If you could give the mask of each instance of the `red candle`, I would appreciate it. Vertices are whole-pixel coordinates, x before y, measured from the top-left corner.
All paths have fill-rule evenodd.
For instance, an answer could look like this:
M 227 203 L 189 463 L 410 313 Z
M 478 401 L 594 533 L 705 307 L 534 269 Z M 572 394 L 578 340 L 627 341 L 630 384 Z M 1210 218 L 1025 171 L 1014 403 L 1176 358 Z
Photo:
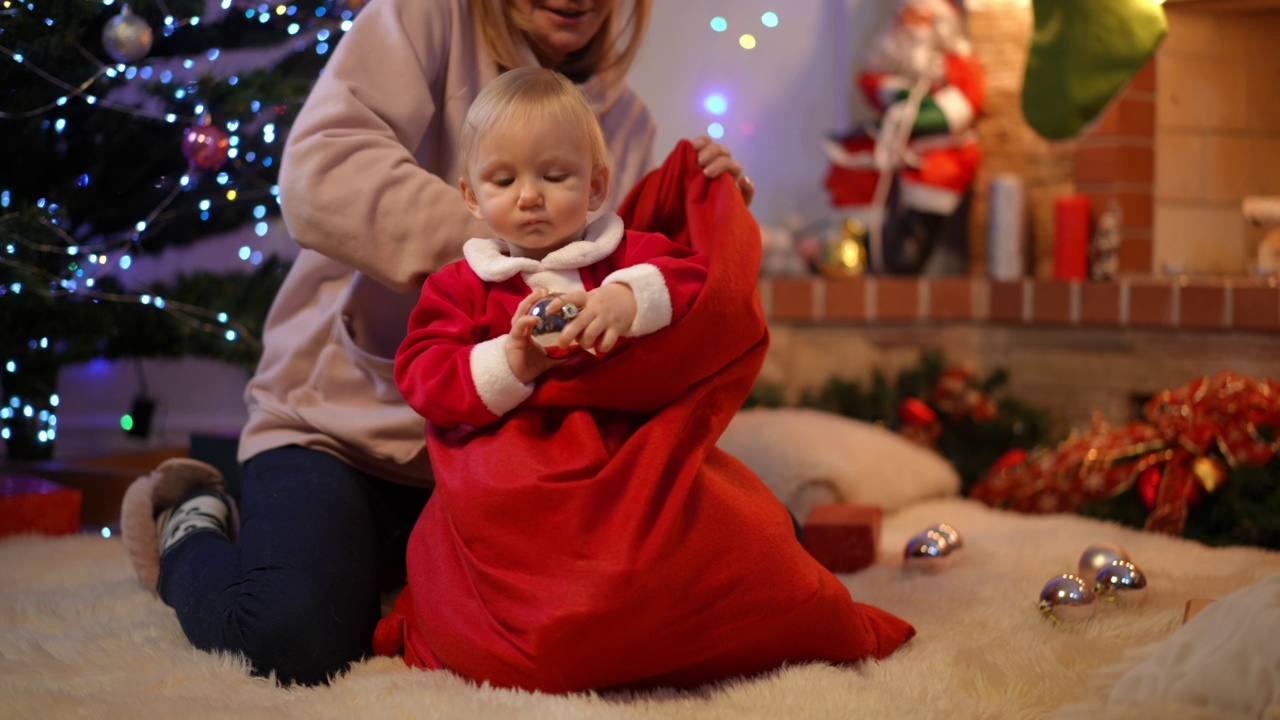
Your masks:
M 1090 199 L 1084 195 L 1065 195 L 1057 198 L 1055 202 L 1054 246 L 1054 278 L 1058 280 L 1084 280 L 1087 276 L 1090 227 Z

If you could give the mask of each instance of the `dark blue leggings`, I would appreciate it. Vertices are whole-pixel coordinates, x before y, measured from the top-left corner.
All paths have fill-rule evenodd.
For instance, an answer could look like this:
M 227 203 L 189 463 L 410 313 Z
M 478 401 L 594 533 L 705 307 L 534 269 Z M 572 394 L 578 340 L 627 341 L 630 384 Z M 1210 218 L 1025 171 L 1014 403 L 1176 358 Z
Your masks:
M 388 482 L 353 469 L 335 457 L 322 451 L 288 447 L 262 453 L 247 462 L 239 505 L 242 523 L 238 545 L 214 533 L 196 533 L 176 546 L 162 559 L 159 590 L 164 601 L 175 609 L 184 632 L 196 647 L 210 651 L 229 651 L 246 656 L 257 674 L 274 674 L 281 683 L 319 684 L 371 652 L 372 635 L 380 616 L 381 590 L 403 572 L 406 541 L 431 491 Z

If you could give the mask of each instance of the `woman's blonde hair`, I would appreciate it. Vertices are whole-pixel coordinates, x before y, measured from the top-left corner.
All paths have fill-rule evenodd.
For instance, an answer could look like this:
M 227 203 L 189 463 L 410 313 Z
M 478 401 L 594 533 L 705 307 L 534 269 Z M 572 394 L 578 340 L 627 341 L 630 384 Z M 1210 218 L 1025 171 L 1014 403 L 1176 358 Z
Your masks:
M 588 146 L 593 169 L 608 166 L 608 150 L 601 126 L 582 90 L 561 73 L 539 67 L 522 67 L 505 72 L 484 87 L 468 109 L 459 134 L 459 156 L 464 176 L 470 173 L 472 157 L 480 137 L 491 128 L 515 120 L 548 118 L 569 129 L 576 130 Z
M 554 69 L 578 81 L 595 74 L 608 72 L 614 78 L 624 77 L 639 50 L 648 22 L 653 0 L 610 0 L 611 6 L 599 31 L 581 50 L 570 55 L 563 65 Z M 470 0 L 471 12 L 479 26 L 487 48 L 499 65 L 505 68 L 515 68 L 527 64 L 518 50 L 523 44 L 533 45 L 528 39 L 527 28 L 520 13 L 515 11 L 514 0 Z M 630 12 L 623 18 L 620 10 L 623 5 L 629 6 Z

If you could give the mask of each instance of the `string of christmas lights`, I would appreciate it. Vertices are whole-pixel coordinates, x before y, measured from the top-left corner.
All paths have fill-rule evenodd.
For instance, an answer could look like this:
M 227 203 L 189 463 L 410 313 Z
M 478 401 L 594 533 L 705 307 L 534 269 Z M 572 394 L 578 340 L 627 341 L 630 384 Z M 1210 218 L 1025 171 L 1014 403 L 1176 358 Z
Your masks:
M 729 97 L 721 91 L 713 90 L 703 97 L 702 108 L 715 119 L 709 123 L 705 131 L 708 136 L 718 140 L 723 138 L 726 133 L 724 121 L 729 113 L 731 103 Z M 744 31 L 737 35 L 736 43 L 741 49 L 750 51 L 756 49 L 760 42 L 758 37 L 754 32 Z M 716 35 L 727 35 L 731 26 L 730 20 L 723 15 L 717 13 L 709 21 L 709 27 Z M 779 16 L 776 12 L 766 11 L 758 17 L 759 24 L 767 30 L 778 27 Z M 737 129 L 745 136 L 753 135 L 755 131 L 754 125 L 748 121 L 741 121 Z M 747 22 L 748 27 L 753 27 L 755 22 Z
M 84 92 L 100 78 L 120 75 L 145 80 L 152 76 L 149 66 L 140 72 L 121 63 L 113 67 L 100 63 L 81 47 L 80 51 L 99 65 L 98 70 L 86 80 L 73 85 L 26 61 L 23 55 L 0 44 L 0 51 L 67 94 L 41 107 L 21 112 L 0 111 L 0 118 L 25 118 L 43 114 L 66 104 L 71 98 L 80 97 L 88 103 L 136 117 L 163 121 L 171 124 L 180 122 L 199 123 L 187 130 L 183 149 L 194 169 L 216 170 L 228 159 L 235 160 L 235 168 L 261 188 L 264 184 L 248 163 L 239 161 L 236 149 L 242 139 L 235 131 L 240 122 L 233 120 L 224 128 L 216 127 L 202 105 L 195 106 L 195 115 L 162 113 L 131 105 L 113 102 Z M 124 5 L 121 14 L 109 21 L 104 31 L 104 44 L 119 59 L 137 60 L 150 49 L 150 30 L 140 31 L 137 27 L 146 23 Z M 137 223 L 135 231 L 125 241 L 103 241 L 102 246 L 115 246 L 142 241 L 144 232 L 154 229 L 153 222 L 182 189 L 190 185 L 190 175 L 184 175 L 168 196 Z M 263 195 L 257 192 L 246 194 L 236 189 L 227 173 L 216 175 L 218 186 L 230 186 L 221 200 L 204 199 L 198 203 L 202 220 L 208 220 L 210 209 L 214 204 L 259 198 Z M 157 4 L 167 16 L 163 32 L 167 36 L 180 27 L 199 24 L 199 16 L 175 20 L 163 2 L 157 0 Z M 78 247 L 69 239 L 64 247 L 23 242 L 29 248 L 75 255 Z M 257 9 L 247 8 L 248 15 L 269 19 L 273 14 L 264 3 Z M 276 5 L 274 15 L 289 16 L 296 14 L 296 5 Z M 274 142 L 275 126 L 269 123 L 262 128 L 266 143 Z M 324 45 L 332 28 L 322 26 L 313 34 Z M 348 10 L 336 28 L 341 31 L 349 26 L 351 15 Z M 264 155 L 259 162 L 266 168 L 274 164 L 274 156 Z M 82 0 L 107 7 L 114 5 L 113 0 Z M 165 84 L 173 82 L 173 75 L 167 72 L 159 80 Z M 41 217 L 42 224 L 56 227 L 56 220 Z M 257 102 L 250 105 L 254 113 L 261 109 L 261 104 Z M 222 7 L 227 10 L 234 4 L 228 0 L 223 0 Z M 268 190 L 272 196 L 278 195 L 278 189 L 271 185 Z M 66 129 L 55 121 L 56 132 L 61 133 Z M 0 198 L 0 207 L 8 207 L 7 198 Z M 210 61 L 216 60 L 218 52 L 209 52 Z M 290 34 L 296 34 L 299 29 L 291 24 Z M 249 153 L 248 161 L 258 160 L 254 153 Z M 192 67 L 188 59 L 183 65 Z M 122 24 L 127 31 L 119 31 Z
M 48 149 L 22 178 L 0 180 L 0 355 L 4 396 L 0 403 L 0 435 L 14 454 L 16 434 L 39 447 L 56 438 L 56 367 L 66 361 L 85 358 L 67 349 L 76 341 L 93 347 L 94 328 L 59 320 L 61 310 L 102 307 L 102 303 L 156 309 L 182 326 L 225 343 L 229 355 L 251 360 L 262 348 L 251 327 L 224 310 L 157 293 L 129 277 L 136 255 L 190 243 L 218 231 L 238 228 L 264 238 L 270 216 L 278 215 L 277 160 L 290 116 L 364 1 L 319 0 L 274 4 L 221 0 L 221 13 L 206 12 L 204 0 L 140 0 L 131 5 L 104 0 L 54 4 L 0 0 L 0 13 L 7 25 L 0 51 L 0 83 L 12 88 L 0 110 L 0 126 L 12 144 L 23 130 L 39 138 L 21 150 Z M 265 270 L 279 265 L 245 242 L 235 260 Z M 286 90 L 279 87 L 287 63 L 302 80 Z M 111 156 L 126 144 L 140 149 L 121 158 Z M 79 168 L 66 184 L 57 175 L 72 166 Z

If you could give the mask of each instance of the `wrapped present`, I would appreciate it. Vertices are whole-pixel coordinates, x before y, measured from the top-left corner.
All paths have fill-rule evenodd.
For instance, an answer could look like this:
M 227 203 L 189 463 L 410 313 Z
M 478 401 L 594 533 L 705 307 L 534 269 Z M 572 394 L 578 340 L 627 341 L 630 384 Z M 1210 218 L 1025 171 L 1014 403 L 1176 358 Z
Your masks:
M 882 511 L 879 506 L 851 504 L 824 504 L 814 506 L 803 525 L 804 544 L 809 553 L 826 568 L 835 573 L 852 573 L 867 567 L 875 562 L 878 549 Z
M 75 534 L 80 528 L 82 492 L 36 476 L 20 474 L 0 474 L 0 537 L 23 533 L 38 533 L 50 535 Z

